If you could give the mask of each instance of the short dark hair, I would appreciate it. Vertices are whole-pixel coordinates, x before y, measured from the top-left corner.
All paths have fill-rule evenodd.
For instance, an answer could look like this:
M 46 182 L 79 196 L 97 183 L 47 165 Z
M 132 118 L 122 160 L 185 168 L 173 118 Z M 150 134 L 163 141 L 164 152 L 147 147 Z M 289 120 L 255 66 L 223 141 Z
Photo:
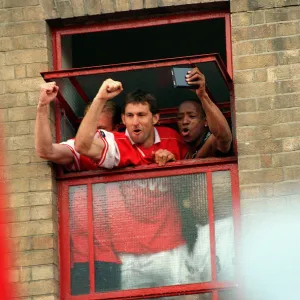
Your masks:
M 199 99 L 189 99 L 187 100 L 186 100 L 182 102 L 181 103 L 179 106 L 180 107 L 183 103 L 187 102 L 191 102 L 197 104 L 200 109 L 200 115 L 202 119 L 205 119 L 206 118 L 206 114 L 203 108 L 202 104 Z
M 126 95 L 122 112 L 124 115 L 126 106 L 131 103 L 136 104 L 140 103 L 143 104 L 148 104 L 149 106 L 149 108 L 152 114 L 157 114 L 158 112 L 157 101 L 155 97 L 146 91 L 140 90 L 142 89 L 138 89 Z
M 110 112 L 112 115 L 112 122 L 114 127 L 119 124 L 121 123 L 121 110 L 119 106 L 113 101 L 112 100 L 108 100 L 105 104 L 103 108 L 102 112 Z M 89 103 L 86 107 L 84 111 L 84 115 L 86 114 L 89 109 L 91 105 L 91 103 Z

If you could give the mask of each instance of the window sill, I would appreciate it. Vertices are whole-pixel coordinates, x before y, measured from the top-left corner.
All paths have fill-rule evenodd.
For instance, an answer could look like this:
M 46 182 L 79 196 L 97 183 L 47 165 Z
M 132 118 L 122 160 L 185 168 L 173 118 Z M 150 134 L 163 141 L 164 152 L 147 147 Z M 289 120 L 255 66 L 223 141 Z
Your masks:
M 185 168 L 196 167 L 205 167 L 205 168 L 213 166 L 218 165 L 218 166 L 228 164 L 237 163 L 237 157 L 233 156 L 232 157 L 220 158 L 191 159 L 167 163 L 168 164 L 162 167 L 154 163 L 149 165 L 137 166 L 128 167 L 124 168 L 106 169 L 100 169 L 96 171 L 88 171 L 67 173 L 59 172 L 57 179 L 64 180 L 64 179 L 81 178 L 116 175 L 129 174 L 135 176 L 144 172 L 165 170 L 172 170 L 172 174 L 176 176 L 176 170 Z

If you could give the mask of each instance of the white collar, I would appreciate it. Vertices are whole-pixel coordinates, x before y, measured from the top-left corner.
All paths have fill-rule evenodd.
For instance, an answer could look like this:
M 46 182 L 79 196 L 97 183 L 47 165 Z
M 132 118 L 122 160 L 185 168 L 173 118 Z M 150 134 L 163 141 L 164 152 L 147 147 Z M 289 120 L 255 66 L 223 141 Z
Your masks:
M 155 139 L 154 144 L 160 143 L 161 141 L 160 137 L 156 128 L 154 126 Z M 129 139 L 132 145 L 136 144 L 134 142 L 129 135 L 128 131 L 126 128 L 125 134 Z

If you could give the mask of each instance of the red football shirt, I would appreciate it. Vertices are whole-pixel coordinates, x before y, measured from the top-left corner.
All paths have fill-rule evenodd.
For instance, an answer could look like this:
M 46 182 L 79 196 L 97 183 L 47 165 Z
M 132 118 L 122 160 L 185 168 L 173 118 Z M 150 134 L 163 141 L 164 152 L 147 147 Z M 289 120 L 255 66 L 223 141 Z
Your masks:
M 171 178 L 166 177 L 141 180 L 135 180 L 112 183 L 107 185 L 107 191 L 106 195 L 108 208 L 108 213 L 115 251 L 125 253 L 143 254 L 152 253 L 173 249 L 185 243 L 181 233 L 181 220 L 175 199 L 172 192 L 170 183 Z M 98 135 L 105 142 L 105 147 L 98 166 L 109 168 L 118 167 L 124 167 L 130 165 L 142 165 L 153 163 L 153 152 L 162 149 L 168 150 L 174 154 L 177 159 L 183 159 L 186 154 L 187 150 L 179 134 L 170 128 L 159 127 L 155 129 L 155 142 L 153 146 L 149 148 L 144 148 L 134 144 L 126 134 L 118 133 L 109 133 L 101 130 Z
M 74 159 L 73 163 L 63 166 L 68 170 L 71 171 L 82 171 L 95 170 L 99 169 L 97 165 L 91 160 L 87 157 L 79 154 L 75 149 L 75 139 L 73 138 L 61 143 L 63 145 L 67 146 L 71 151 L 73 155 Z
M 137 145 L 131 140 L 127 132 L 123 133 L 113 132 L 114 133 L 101 130 L 95 136 L 103 139 L 105 145 L 98 163 L 98 166 L 107 168 L 122 167 L 133 165 L 146 165 L 154 162 L 153 157 L 154 152 L 160 149 L 165 149 L 173 153 L 177 160 L 184 159 L 187 152 L 187 149 L 181 137 L 175 130 L 165 127 L 155 127 L 155 139 L 154 143 L 151 147 L 147 148 Z

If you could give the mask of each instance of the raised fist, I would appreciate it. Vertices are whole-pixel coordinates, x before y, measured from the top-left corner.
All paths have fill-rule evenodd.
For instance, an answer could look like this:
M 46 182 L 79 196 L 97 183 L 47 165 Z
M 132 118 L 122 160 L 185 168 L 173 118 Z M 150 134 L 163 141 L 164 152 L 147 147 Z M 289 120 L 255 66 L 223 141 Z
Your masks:
M 39 101 L 39 105 L 43 105 L 41 106 L 47 105 L 54 100 L 57 96 L 59 88 L 56 84 L 56 82 L 48 82 L 50 83 L 45 83 L 41 85 L 40 92 Z
M 102 84 L 95 98 L 101 100 L 99 99 L 104 100 L 106 101 L 115 97 L 123 91 L 123 88 L 121 82 L 112 80 L 113 79 L 106 79 Z

